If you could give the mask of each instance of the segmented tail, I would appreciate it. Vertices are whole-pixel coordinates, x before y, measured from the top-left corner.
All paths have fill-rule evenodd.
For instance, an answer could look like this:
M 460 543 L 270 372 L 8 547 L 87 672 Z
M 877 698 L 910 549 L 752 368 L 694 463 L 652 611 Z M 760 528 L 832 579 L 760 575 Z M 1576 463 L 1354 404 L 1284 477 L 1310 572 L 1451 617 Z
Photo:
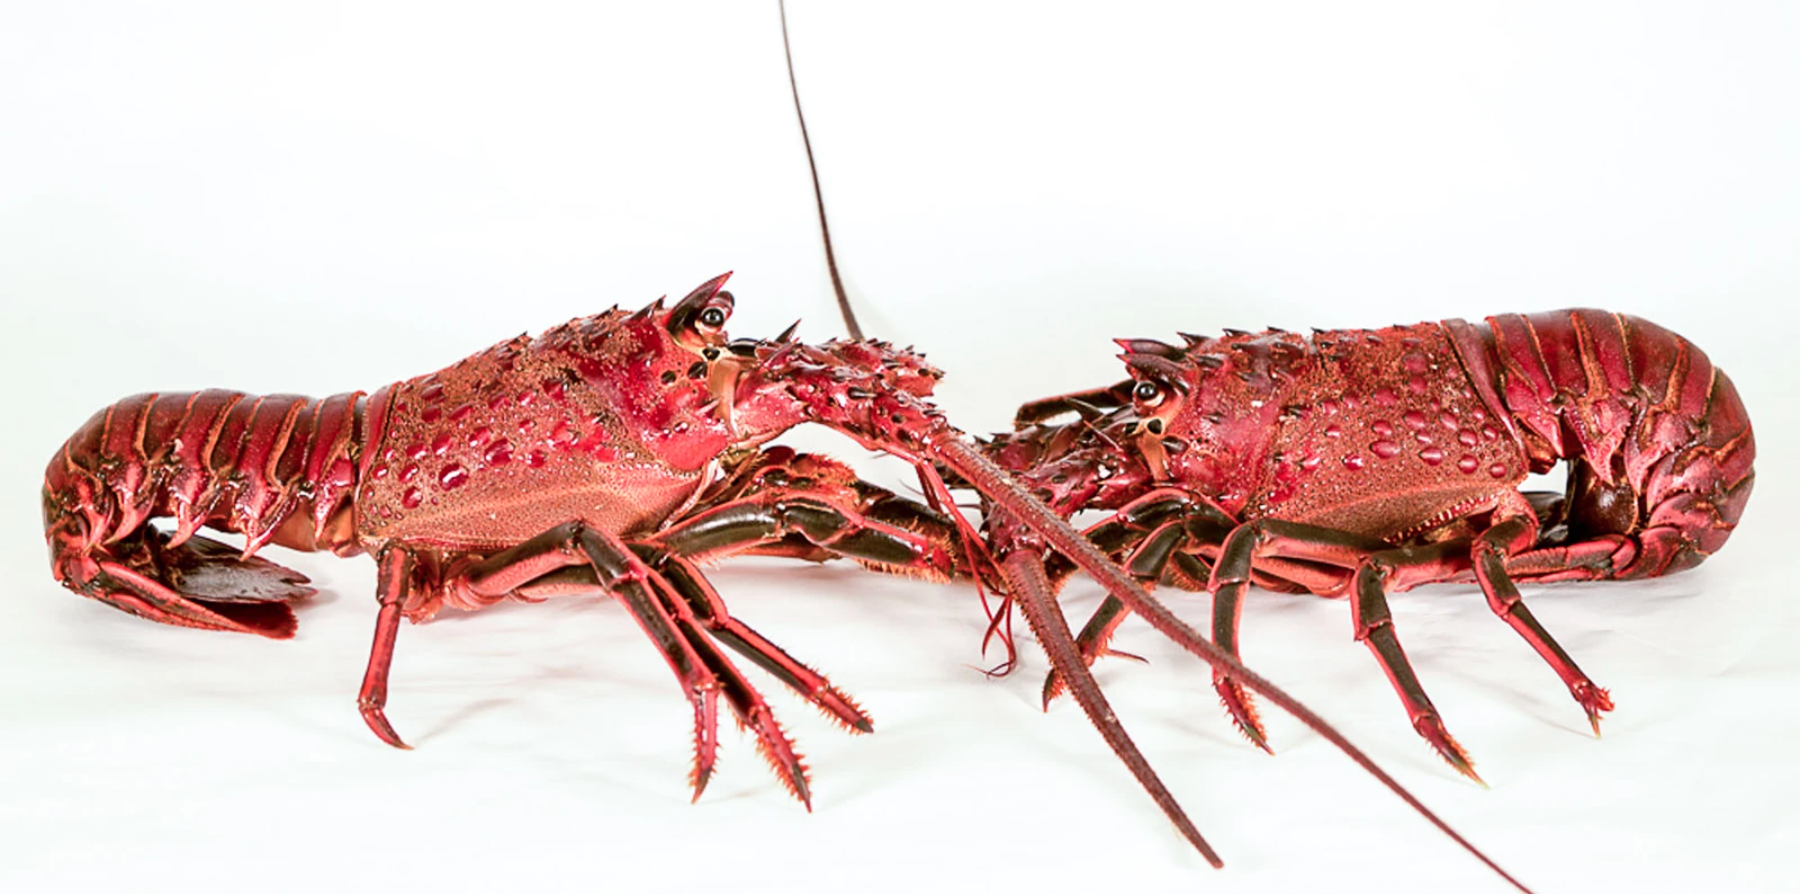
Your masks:
M 1637 317 L 1594 310 L 1567 310 L 1536 314 L 1489 317 L 1486 329 L 1452 320 L 1445 323 L 1479 391 L 1501 401 L 1504 418 L 1512 420 L 1536 472 L 1547 471 L 1559 460 L 1572 460 L 1564 512 L 1565 542 L 1572 550 L 1588 542 L 1612 568 L 1597 576 L 1616 578 L 1650 577 L 1692 567 L 1722 546 L 1739 519 L 1751 491 L 1755 450 L 1751 423 L 1731 380 L 1697 347 L 1676 333 Z
M 345 556 L 358 553 L 351 510 L 363 416 L 362 392 L 316 400 L 292 395 L 255 396 L 223 389 L 197 392 L 133 395 L 96 413 L 60 448 L 47 467 L 43 495 L 44 522 L 54 576 L 71 590 L 158 622 L 286 637 L 293 634 L 294 618 L 284 601 L 312 594 L 305 576 L 252 555 L 271 541 L 302 550 L 329 549 Z M 246 535 L 242 550 L 195 535 L 202 526 Z M 173 531 L 161 532 L 148 524 L 155 518 L 174 518 Z

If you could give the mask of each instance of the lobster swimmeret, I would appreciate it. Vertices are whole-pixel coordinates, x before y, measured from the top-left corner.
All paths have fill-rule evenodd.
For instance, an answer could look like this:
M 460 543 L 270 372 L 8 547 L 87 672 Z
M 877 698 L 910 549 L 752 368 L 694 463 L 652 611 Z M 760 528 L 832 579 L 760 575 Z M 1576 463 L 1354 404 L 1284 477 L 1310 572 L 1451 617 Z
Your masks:
M 1088 507 L 1117 510 L 1087 533 L 1147 586 L 1159 582 L 1214 593 L 1213 641 L 1234 654 L 1241 601 L 1249 583 L 1276 590 L 1351 597 L 1354 629 L 1382 665 L 1419 733 L 1461 773 L 1479 780 L 1418 681 L 1391 626 L 1385 593 L 1434 582 L 1477 580 L 1491 609 L 1532 645 L 1561 678 L 1594 726 L 1613 703 L 1574 663 L 1520 600 L 1515 583 L 1650 577 L 1693 567 L 1725 542 L 1751 492 L 1754 446 L 1750 422 L 1732 382 L 1684 338 L 1637 317 L 1587 310 L 1492 317 L 1479 326 L 1456 320 L 1375 330 L 1228 332 L 1221 339 L 1184 335 L 1184 345 L 1121 340 L 1131 378 L 1106 388 L 1030 402 L 1019 411 L 1016 432 L 994 439 L 985 450 L 1066 518 Z M 1043 556 L 1040 539 L 1005 515 L 987 520 L 991 548 L 1005 557 Z M 1124 612 L 1115 597 L 1101 606 L 1079 635 L 1088 662 L 1100 656 Z M 1216 688 L 1239 727 L 1255 744 L 1268 747 L 1249 701 L 1237 682 L 1215 674 Z M 1567 493 L 1521 493 L 1521 481 L 1567 461 Z M 1071 410 L 1081 418 L 1061 425 L 1038 424 Z M 1049 569 L 1057 581 L 1072 567 L 1052 556 Z M 1050 675 L 1044 700 L 1058 693 L 1063 681 Z
M 925 400 L 940 375 L 915 354 L 877 342 L 730 341 L 722 330 L 734 305 L 723 275 L 667 309 L 661 301 L 633 313 L 614 310 L 504 342 L 435 373 L 381 388 L 318 400 L 217 391 L 133 396 L 99 412 L 58 451 L 47 471 L 42 501 L 53 575 L 74 592 L 162 623 L 286 638 L 296 629 L 289 601 L 310 594 L 305 577 L 254 555 L 265 544 L 377 557 L 380 613 L 359 703 L 366 722 L 386 743 L 406 748 L 385 717 L 388 673 L 401 617 L 424 621 L 445 608 L 476 609 L 507 599 L 533 601 L 564 595 L 609 595 L 620 601 L 660 649 L 695 709 L 694 793 L 700 795 L 715 766 L 718 693 L 756 738 L 782 784 L 808 806 L 808 783 L 802 763 L 765 701 L 710 637 L 745 655 L 851 730 L 870 731 L 870 718 L 828 681 L 737 620 L 697 569 L 697 561 L 748 552 L 815 558 L 841 554 L 874 566 L 946 579 L 955 569 L 955 540 L 978 537 L 961 521 L 858 481 L 837 462 L 759 446 L 805 421 L 823 424 L 912 463 L 938 505 L 953 506 L 932 468 L 939 462 L 1008 512 L 1217 667 L 1302 717 L 1467 848 L 1474 850 L 1328 726 L 1153 603 L 1122 570 L 989 462 Z M 1043 586 L 1019 597 L 1051 656 L 1108 742 L 1194 847 L 1215 864 L 1218 859 L 1121 730 Z M 196 535 L 203 527 L 245 534 L 242 551 Z M 175 519 L 168 534 L 147 524 L 159 516 Z

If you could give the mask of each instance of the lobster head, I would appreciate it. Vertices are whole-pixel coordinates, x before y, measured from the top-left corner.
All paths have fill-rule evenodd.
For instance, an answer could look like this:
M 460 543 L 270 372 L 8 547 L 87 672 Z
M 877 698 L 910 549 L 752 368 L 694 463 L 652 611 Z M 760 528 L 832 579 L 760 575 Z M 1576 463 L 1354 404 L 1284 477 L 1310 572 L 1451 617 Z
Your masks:
M 1116 427 L 1112 438 L 1141 456 L 1156 483 L 1170 483 L 1207 496 L 1234 512 L 1267 483 L 1268 456 L 1281 426 L 1298 413 L 1286 403 L 1295 383 L 1305 372 L 1306 345 L 1299 336 L 1277 330 L 1256 334 L 1228 329 L 1221 339 L 1182 334 L 1183 346 L 1145 339 L 1118 340 L 1130 378 L 1125 388 L 1129 418 Z
M 722 288 L 730 273 L 705 282 L 668 309 L 658 303 L 626 319 L 625 337 L 645 341 L 644 362 L 661 369 L 633 372 L 636 377 L 656 376 L 669 385 L 675 377 L 690 380 L 700 389 L 696 396 L 675 395 L 670 399 L 721 421 L 734 448 L 752 448 L 803 422 L 815 422 L 840 430 L 869 447 L 910 456 L 929 433 L 945 426 L 940 413 L 925 401 L 943 374 L 910 349 L 897 349 L 885 342 L 835 340 L 819 346 L 801 343 L 794 337 L 795 323 L 773 339 L 730 338 L 725 329 L 735 306 L 733 296 Z

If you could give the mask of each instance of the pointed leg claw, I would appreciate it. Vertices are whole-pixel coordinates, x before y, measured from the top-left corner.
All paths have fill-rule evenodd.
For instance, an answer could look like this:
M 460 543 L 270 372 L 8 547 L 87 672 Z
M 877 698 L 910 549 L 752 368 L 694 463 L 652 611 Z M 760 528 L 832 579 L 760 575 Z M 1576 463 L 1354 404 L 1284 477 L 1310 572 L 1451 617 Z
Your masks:
M 1268 742 L 1250 699 L 1242 687 L 1226 677 L 1214 675 L 1214 686 L 1228 712 L 1240 731 L 1254 745 L 1270 755 L 1274 753 Z
M 360 704 L 360 712 L 370 729 L 385 743 L 400 750 L 413 750 L 412 746 L 403 741 L 395 731 L 387 719 L 381 705 Z
M 1435 751 L 1462 775 L 1484 788 L 1488 787 L 1475 771 L 1466 751 L 1448 734 L 1440 718 L 1433 714 L 1425 714 L 1415 718 L 1413 725 L 1416 731 L 1430 743 Z
M 1600 738 L 1600 714 L 1613 711 L 1614 705 L 1608 691 L 1596 686 L 1590 682 L 1583 680 L 1572 684 L 1572 694 L 1585 711 L 1595 738 Z

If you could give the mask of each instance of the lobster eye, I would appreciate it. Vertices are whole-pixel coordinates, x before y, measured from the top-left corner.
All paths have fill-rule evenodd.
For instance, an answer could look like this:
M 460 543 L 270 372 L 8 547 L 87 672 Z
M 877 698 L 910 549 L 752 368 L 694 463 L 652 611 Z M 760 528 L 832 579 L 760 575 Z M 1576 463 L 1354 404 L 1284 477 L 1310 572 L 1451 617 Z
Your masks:
M 1152 382 L 1144 380 L 1137 383 L 1132 392 L 1133 399 L 1140 404 L 1154 404 L 1159 403 L 1162 396 L 1162 390 Z
M 721 289 L 690 317 L 688 327 L 691 331 L 712 341 L 722 333 L 723 328 L 731 316 L 734 305 L 734 299 L 731 293 Z

